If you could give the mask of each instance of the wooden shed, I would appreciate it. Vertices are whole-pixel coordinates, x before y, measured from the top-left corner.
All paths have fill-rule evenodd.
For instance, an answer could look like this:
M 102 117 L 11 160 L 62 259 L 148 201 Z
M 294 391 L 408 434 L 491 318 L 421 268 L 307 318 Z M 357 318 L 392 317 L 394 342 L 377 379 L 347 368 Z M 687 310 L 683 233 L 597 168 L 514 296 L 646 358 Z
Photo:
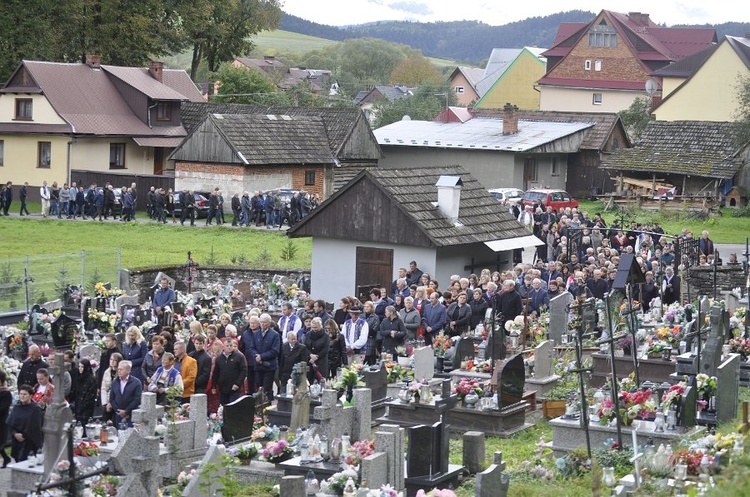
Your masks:
M 747 190 L 739 186 L 735 186 L 730 189 L 730 191 L 726 194 L 724 203 L 725 207 L 738 208 L 743 208 L 747 206 L 748 199 L 749 195 Z

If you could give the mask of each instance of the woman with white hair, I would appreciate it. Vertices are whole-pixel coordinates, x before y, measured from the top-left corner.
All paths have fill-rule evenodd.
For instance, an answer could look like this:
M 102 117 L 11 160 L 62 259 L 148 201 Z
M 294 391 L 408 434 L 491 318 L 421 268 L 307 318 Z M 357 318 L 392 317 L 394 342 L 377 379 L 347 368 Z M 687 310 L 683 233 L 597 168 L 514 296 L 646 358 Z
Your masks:
M 137 326 L 132 326 L 127 329 L 123 346 L 123 359 L 130 361 L 132 365 L 130 374 L 142 382 L 146 382 L 146 377 L 142 370 L 142 366 L 148 352 L 148 346 L 140 330 Z

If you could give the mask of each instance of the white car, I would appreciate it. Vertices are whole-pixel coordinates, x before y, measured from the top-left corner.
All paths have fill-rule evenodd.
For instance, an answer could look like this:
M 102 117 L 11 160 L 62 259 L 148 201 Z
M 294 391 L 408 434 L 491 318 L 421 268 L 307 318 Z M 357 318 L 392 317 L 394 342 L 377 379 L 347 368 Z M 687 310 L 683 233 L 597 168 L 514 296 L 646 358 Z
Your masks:
M 516 188 L 497 188 L 488 190 L 498 201 L 502 203 L 508 200 L 519 200 L 524 196 L 524 191 L 520 189 Z

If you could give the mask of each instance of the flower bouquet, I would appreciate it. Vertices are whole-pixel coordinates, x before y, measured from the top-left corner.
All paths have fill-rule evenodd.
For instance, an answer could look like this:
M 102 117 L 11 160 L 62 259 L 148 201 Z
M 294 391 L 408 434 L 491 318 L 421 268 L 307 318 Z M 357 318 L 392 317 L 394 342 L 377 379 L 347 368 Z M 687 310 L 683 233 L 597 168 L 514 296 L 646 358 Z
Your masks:
M 448 489 L 439 489 L 435 488 L 427 492 L 421 489 L 416 492 L 416 497 L 456 497 L 457 494 L 452 490 Z
M 452 345 L 452 341 L 449 336 L 445 335 L 442 331 L 433 339 L 433 347 L 435 356 L 441 358 L 445 357 L 445 353 Z
M 673 346 L 679 342 L 680 338 L 680 333 L 681 329 L 679 325 L 676 325 L 671 327 L 666 326 L 658 328 L 654 330 L 654 336 L 660 340 L 668 343 Z
M 473 392 L 475 394 L 481 397 L 484 392 L 480 384 L 479 380 L 474 379 L 462 378 L 459 382 L 455 389 L 456 394 L 459 401 L 463 400 L 465 396 Z
M 116 496 L 117 494 L 120 481 L 118 477 L 111 475 L 100 475 L 92 485 L 91 490 L 92 495 L 99 497 L 103 497 Z
M 395 383 L 406 379 L 410 380 L 414 380 L 414 374 L 413 370 L 400 365 L 394 362 L 386 362 L 385 365 L 387 373 L 387 379 L 389 383 Z
M 661 356 L 665 350 L 671 350 L 672 346 L 665 341 L 659 340 L 651 340 L 648 347 L 647 352 L 646 351 L 648 357 L 654 357 Z
M 669 390 L 662 395 L 661 404 L 662 410 L 666 413 L 669 409 L 673 404 L 676 408 L 679 407 L 679 403 L 688 385 L 683 381 L 671 386 Z
M 229 449 L 228 453 L 238 459 L 242 465 L 249 465 L 252 459 L 260 452 L 261 446 L 259 443 L 252 443 L 248 444 L 243 444 L 239 446 Z
M 341 376 L 334 385 L 334 389 L 339 390 L 348 390 L 353 388 L 356 386 L 364 386 L 362 368 L 357 368 L 357 364 L 341 369 Z
M 375 444 L 374 440 L 361 440 L 363 441 L 354 442 L 350 447 L 344 461 L 348 466 L 359 466 L 362 459 L 374 453 L 375 449 Z
M 357 471 L 350 467 L 339 472 L 335 473 L 330 477 L 328 479 L 321 482 L 321 491 L 326 492 L 332 492 L 336 495 L 342 495 L 347 482 L 349 479 L 356 480 L 359 478 Z
M 274 464 L 280 463 L 289 459 L 293 456 L 294 450 L 291 448 L 286 440 L 280 440 L 275 442 L 271 441 L 267 442 L 262 451 L 263 459 Z
M 178 474 L 177 481 L 177 487 L 180 491 L 184 490 L 192 479 L 196 477 L 198 471 L 194 468 L 188 471 L 182 471 Z
M 655 412 L 655 406 L 651 399 L 652 391 L 648 389 L 645 391 L 639 391 L 632 393 L 625 391 L 619 392 L 619 414 L 623 424 L 629 426 L 633 420 L 640 416 L 645 419 Z M 603 401 L 598 412 L 600 420 L 600 424 L 606 425 L 616 418 L 616 413 L 614 408 L 614 404 L 611 399 Z
M 524 315 L 518 315 L 512 320 L 507 321 L 505 324 L 505 330 L 510 333 L 514 333 L 519 334 L 523 328 L 525 323 Z
M 254 430 L 251 436 L 252 440 L 256 441 L 271 441 L 279 439 L 280 428 L 276 426 L 272 426 L 262 425 L 256 430 Z
M 99 447 L 96 443 L 92 442 L 81 441 L 74 449 L 74 455 L 84 457 L 93 457 L 99 455 L 100 453 Z
M 750 339 L 738 338 L 733 338 L 728 341 L 730 348 L 730 352 L 737 353 L 741 355 L 743 361 L 747 360 L 750 355 Z
M 216 434 L 220 434 L 223 424 L 223 406 L 219 406 L 216 413 L 212 413 L 209 417 L 208 424 L 208 431 L 209 438 Z

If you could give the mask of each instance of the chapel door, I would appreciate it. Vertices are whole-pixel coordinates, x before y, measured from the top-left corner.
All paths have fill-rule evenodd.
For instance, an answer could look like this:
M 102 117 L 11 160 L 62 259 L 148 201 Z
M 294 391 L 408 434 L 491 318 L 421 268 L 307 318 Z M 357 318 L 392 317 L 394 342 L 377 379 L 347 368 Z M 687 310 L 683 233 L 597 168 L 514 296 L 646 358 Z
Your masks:
M 355 295 L 363 302 L 369 299 L 369 293 L 372 288 L 389 288 L 393 272 L 393 250 L 368 247 L 356 247 L 356 256 Z
M 164 149 L 161 147 L 154 147 L 154 175 L 159 175 L 163 174 L 164 166 Z

